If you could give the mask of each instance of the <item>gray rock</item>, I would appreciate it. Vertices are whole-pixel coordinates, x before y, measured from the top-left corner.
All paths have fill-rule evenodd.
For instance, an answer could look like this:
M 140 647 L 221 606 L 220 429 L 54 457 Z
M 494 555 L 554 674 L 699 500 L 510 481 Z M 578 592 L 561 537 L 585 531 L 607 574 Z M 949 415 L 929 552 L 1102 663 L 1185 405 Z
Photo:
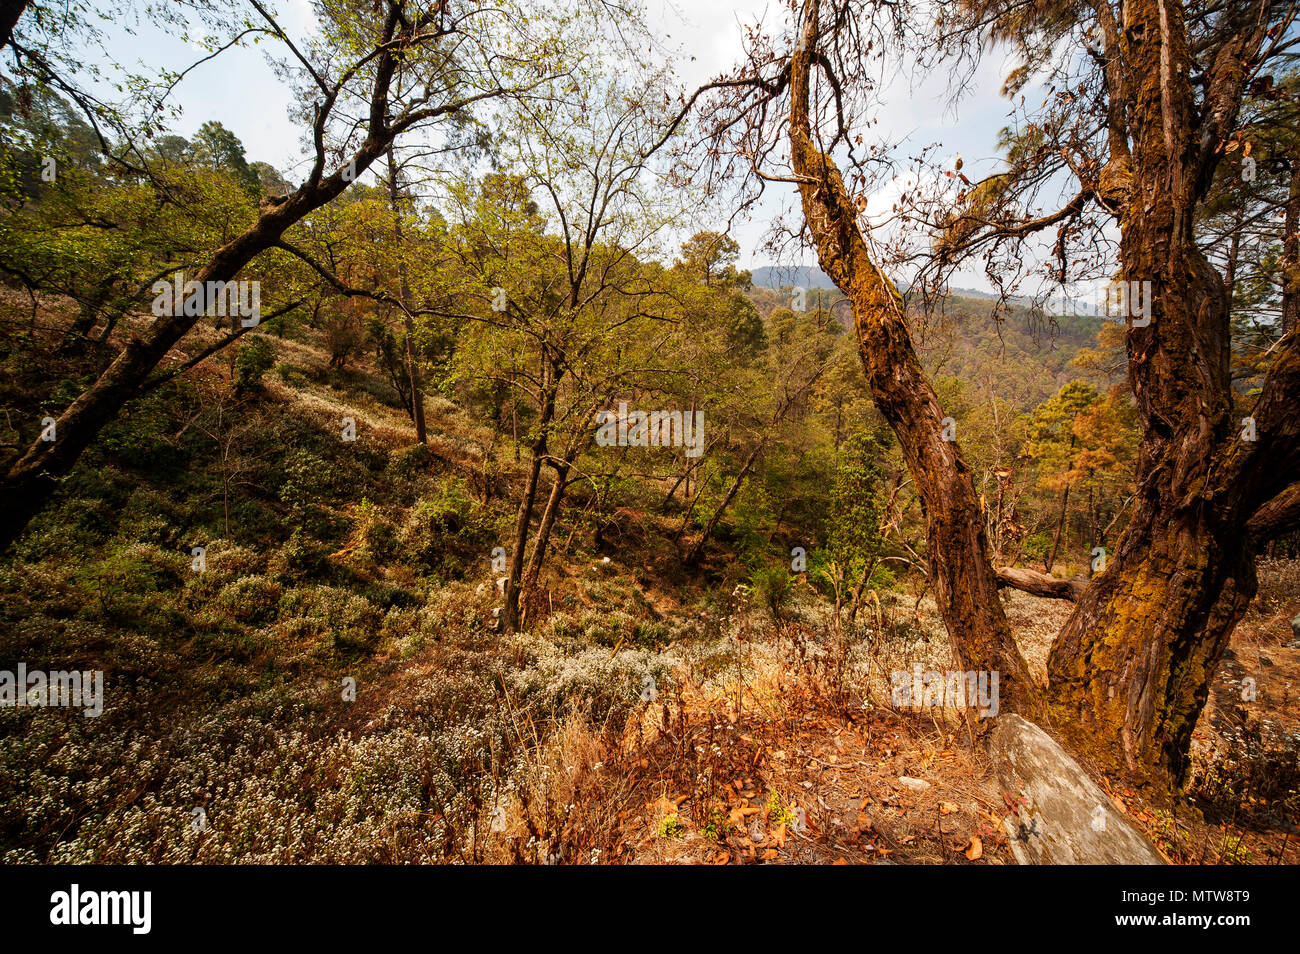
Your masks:
M 897 779 L 899 783 L 910 790 L 919 793 L 927 790 L 932 786 L 929 782 L 924 780 L 906 776 L 902 776 Z
M 1300 615 L 1297 615 L 1291 622 L 1291 626 L 1293 631 L 1293 635 L 1300 641 Z
M 1163 858 L 1130 821 L 1117 811 L 1109 798 L 1068 753 L 1040 728 L 1014 713 L 998 717 L 990 745 L 1003 791 L 1018 802 L 1015 811 L 1004 820 L 1012 852 L 1019 864 L 1166 864 Z

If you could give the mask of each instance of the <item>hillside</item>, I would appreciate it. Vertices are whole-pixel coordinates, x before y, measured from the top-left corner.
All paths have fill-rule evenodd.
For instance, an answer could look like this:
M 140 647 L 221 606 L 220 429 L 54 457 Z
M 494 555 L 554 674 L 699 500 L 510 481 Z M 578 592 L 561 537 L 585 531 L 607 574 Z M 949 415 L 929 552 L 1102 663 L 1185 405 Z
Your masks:
M 948 663 L 947 637 L 925 592 L 900 580 L 849 630 L 830 627 L 826 598 L 802 580 L 779 584 L 746 570 L 726 541 L 713 548 L 704 575 L 683 574 L 672 540 L 676 520 L 623 508 L 597 534 L 576 507 L 560 521 L 565 547 L 537 596 L 529 633 L 502 635 L 490 550 L 511 522 L 511 490 L 524 476 L 466 410 L 442 398 L 428 399 L 429 445 L 417 445 L 395 394 L 367 359 L 333 370 L 320 335 L 307 330 L 271 341 L 271 367 L 237 394 L 228 370 L 213 362 L 125 415 L 4 566 L 0 654 L 52 669 L 72 665 L 109 674 L 102 717 L 88 721 L 75 711 L 3 709 L 0 820 L 6 862 L 649 861 L 1011 863 L 1004 811 L 990 765 L 962 729 L 892 705 L 886 672 Z M 1271 851 L 1255 834 L 1213 835 L 1185 816 L 1163 843 L 1173 856 Z M 1027 652 L 1038 652 L 1062 605 L 1019 595 L 1007 598 Z M 1271 620 L 1248 645 L 1273 645 L 1285 614 L 1300 608 L 1289 593 L 1262 611 Z M 1237 741 L 1206 723 L 1219 774 L 1242 757 Z M 959 339 L 976 362 L 986 341 L 974 332 Z M 342 440 L 343 419 L 356 420 L 356 441 Z M 1038 373 L 1048 376 L 1060 352 L 1049 351 Z M 4 399 L 24 399 L 13 375 Z
M 1038 910 L 1040 937 L 1147 926 L 1240 929 L 1278 919 L 1272 869 L 1300 855 L 1300 481 L 1300 4 L 789 1 L 764 7 L 511 0 L 241 0 L 123 3 L 5 0 L 0 7 L 0 726 L 0 909 L 20 936 L 125 933 L 171 939 L 338 941 L 351 924 L 385 944 L 371 911 L 427 904 L 435 885 L 412 865 L 915 865 L 930 873 L 874 875 L 899 942 L 910 924 Z M 932 891 L 948 865 L 1028 868 L 942 895 Z

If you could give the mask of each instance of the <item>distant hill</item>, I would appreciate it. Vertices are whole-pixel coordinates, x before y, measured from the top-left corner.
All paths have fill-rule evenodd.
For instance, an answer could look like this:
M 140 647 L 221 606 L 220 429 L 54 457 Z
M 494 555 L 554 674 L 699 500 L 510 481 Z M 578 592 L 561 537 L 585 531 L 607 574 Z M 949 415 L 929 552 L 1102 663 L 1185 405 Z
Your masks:
M 752 270 L 752 284 L 757 287 L 778 290 L 782 288 L 797 287 L 832 290 L 836 287 L 829 277 L 817 266 L 761 266 Z M 950 293 L 955 296 L 987 300 L 995 300 L 998 296 L 987 291 L 953 287 Z M 906 291 L 909 286 L 905 283 L 899 283 L 900 290 Z M 1093 314 L 1092 310 L 1081 310 L 1076 313 L 1085 314 Z
M 821 269 L 813 266 L 761 266 L 752 271 L 752 281 L 755 286 L 772 289 L 797 286 L 805 288 L 834 289 L 834 284 Z
M 1097 333 L 1104 321 L 1086 301 L 1058 300 L 1042 311 L 1032 311 L 1025 299 L 1013 298 L 998 321 L 993 316 L 994 295 L 980 290 L 954 289 L 938 303 L 934 316 L 917 330 L 916 346 L 924 367 L 934 378 L 961 379 L 971 400 L 985 400 L 992 392 L 1026 412 L 1055 394 L 1060 387 L 1073 379 L 1095 377 L 1069 364 L 1081 349 L 1096 346 Z M 755 269 L 750 298 L 765 319 L 778 308 L 791 308 L 789 288 L 803 278 L 806 289 L 826 288 L 812 283 L 818 279 L 829 282 L 824 273 L 811 267 L 769 268 Z M 832 314 L 846 333 L 853 328 L 848 308 L 832 308 Z M 821 301 L 825 305 L 843 298 L 836 290 Z M 1102 388 L 1113 382 L 1097 377 L 1093 383 Z M 808 296 L 807 308 L 815 307 L 816 294 Z

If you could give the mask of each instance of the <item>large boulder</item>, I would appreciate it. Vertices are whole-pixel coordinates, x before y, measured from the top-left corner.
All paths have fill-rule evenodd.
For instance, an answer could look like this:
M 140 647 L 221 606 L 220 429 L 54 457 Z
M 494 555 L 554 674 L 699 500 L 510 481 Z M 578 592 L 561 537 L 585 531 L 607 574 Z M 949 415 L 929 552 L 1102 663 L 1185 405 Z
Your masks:
M 998 717 L 990 744 L 1003 791 L 1017 806 L 1005 820 L 1012 852 L 1019 864 L 1162 864 L 1166 861 L 1062 747 L 1035 724 L 1013 713 Z

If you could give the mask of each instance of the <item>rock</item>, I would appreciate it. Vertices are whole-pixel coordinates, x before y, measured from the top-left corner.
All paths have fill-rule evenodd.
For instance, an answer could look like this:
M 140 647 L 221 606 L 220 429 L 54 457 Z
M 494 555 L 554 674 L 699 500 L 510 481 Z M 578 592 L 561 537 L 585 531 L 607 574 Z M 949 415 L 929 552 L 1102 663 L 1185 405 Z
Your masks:
M 1013 855 L 1019 864 L 1165 864 L 1162 857 L 1135 826 L 1116 809 L 1109 798 L 1068 753 L 1040 728 L 1014 713 L 998 717 L 990 746 L 1004 794 L 1019 801 L 1015 812 L 1004 821 Z
M 1297 637 L 1297 641 L 1300 642 L 1300 615 L 1297 615 L 1291 622 L 1291 627 L 1293 631 L 1293 635 Z
M 898 780 L 899 784 L 914 792 L 920 793 L 929 789 L 932 785 L 927 781 L 907 776 L 901 776 Z

